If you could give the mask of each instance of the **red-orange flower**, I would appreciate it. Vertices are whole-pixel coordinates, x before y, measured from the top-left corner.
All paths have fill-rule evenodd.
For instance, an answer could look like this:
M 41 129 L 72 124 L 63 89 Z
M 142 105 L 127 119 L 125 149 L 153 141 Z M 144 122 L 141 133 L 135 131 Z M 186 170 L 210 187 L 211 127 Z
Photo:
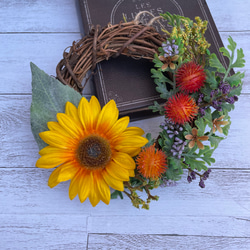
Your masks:
M 206 79 L 206 75 L 204 69 L 199 65 L 194 62 L 189 62 L 181 65 L 181 67 L 177 70 L 176 75 L 176 83 L 180 90 L 187 93 L 190 93 L 198 91 L 202 86 L 203 88 Z
M 148 147 L 143 149 L 139 154 L 136 160 L 137 166 L 137 168 L 142 175 L 146 178 L 150 178 L 155 179 L 159 178 L 161 174 L 165 172 L 167 168 L 167 158 L 164 152 L 155 148 L 155 145 L 152 145 Z
M 185 94 L 181 93 L 177 93 L 177 94 L 169 98 L 165 105 L 165 113 L 166 117 L 170 119 L 172 122 L 180 124 L 185 124 L 183 123 L 190 122 L 196 116 L 198 112 L 198 108 L 193 98 Z

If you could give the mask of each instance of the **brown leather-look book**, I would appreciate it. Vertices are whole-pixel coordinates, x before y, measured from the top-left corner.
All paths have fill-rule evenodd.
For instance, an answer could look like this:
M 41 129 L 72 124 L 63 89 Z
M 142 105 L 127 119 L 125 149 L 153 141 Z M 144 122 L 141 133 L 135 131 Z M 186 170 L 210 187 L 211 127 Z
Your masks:
M 95 85 L 97 96 L 102 106 L 111 99 L 115 100 L 121 116 L 129 115 L 132 120 L 146 118 L 154 115 L 148 106 L 153 105 L 154 101 L 163 102 L 159 95 L 156 91 L 154 81 L 149 70 L 155 65 L 152 63 L 143 59 L 139 60 L 135 60 L 131 58 L 123 56 L 117 58 L 102 62 L 97 65 L 97 71 L 94 76 Z M 99 24 L 103 27 L 109 23 L 113 24 L 117 24 L 125 18 L 127 22 L 132 21 L 138 12 L 146 10 L 150 12 L 155 16 L 167 12 L 188 17 L 193 20 L 196 16 L 200 16 L 202 20 L 208 20 L 208 28 L 205 35 L 207 40 L 211 45 L 210 49 L 211 53 L 216 53 L 222 62 L 226 66 L 225 60 L 218 49 L 223 46 L 221 39 L 205 0 L 79 0 L 85 35 L 87 34 L 93 25 Z M 150 15 L 145 15 L 143 20 L 146 24 L 150 19 Z M 161 29 L 156 25 L 155 27 L 159 33 Z

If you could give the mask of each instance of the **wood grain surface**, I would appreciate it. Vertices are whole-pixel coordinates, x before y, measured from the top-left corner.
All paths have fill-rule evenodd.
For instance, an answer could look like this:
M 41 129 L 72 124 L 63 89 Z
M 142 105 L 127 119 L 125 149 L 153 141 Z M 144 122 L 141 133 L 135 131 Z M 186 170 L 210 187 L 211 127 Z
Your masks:
M 249 161 L 250 147 L 250 135 L 249 131 L 250 111 L 250 0 L 230 0 L 226 1 L 206 0 L 223 41 L 226 46 L 228 36 L 232 36 L 239 46 L 243 48 L 246 59 L 246 67 L 240 71 L 245 73 L 243 93 L 231 114 L 232 125 L 227 139 L 222 142 L 214 154 L 216 161 L 212 166 L 211 177 L 205 182 L 206 188 L 199 188 L 197 180 L 189 184 L 186 180 L 186 172 L 176 186 L 156 189 L 153 193 L 160 196 L 159 202 L 152 201 L 149 211 L 134 209 L 128 198 L 112 200 L 109 206 L 100 203 L 94 209 L 88 201 L 82 204 L 76 197 L 72 202 L 68 197 L 69 182 L 62 183 L 52 189 L 47 186 L 48 178 L 52 170 L 36 169 L 35 164 L 38 156 L 38 149 L 30 129 L 31 81 L 30 63 L 31 61 L 50 75 L 55 75 L 55 67 L 62 57 L 63 50 L 75 40 L 80 39 L 83 33 L 77 1 L 71 0 L 0 0 L 0 44 L 1 48 L 0 65 L 1 74 L 0 91 L 0 249 L 141 249 L 250 249 L 250 165 Z M 162 117 L 133 122 L 131 125 L 141 126 L 146 132 L 152 132 L 155 136 L 159 130 L 155 124 L 161 123 Z M 90 83 L 83 94 L 89 96 L 94 92 Z

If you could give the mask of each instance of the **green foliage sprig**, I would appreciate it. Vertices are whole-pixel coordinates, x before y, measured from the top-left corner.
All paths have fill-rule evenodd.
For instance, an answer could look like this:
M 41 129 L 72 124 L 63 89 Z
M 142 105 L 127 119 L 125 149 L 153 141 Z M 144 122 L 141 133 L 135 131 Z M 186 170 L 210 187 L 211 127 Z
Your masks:
M 210 44 L 206 41 L 205 34 L 207 26 L 207 21 L 203 21 L 198 17 L 195 18 L 195 22 L 185 17 L 166 13 L 162 15 L 172 27 L 171 33 L 164 29 L 168 36 L 167 40 L 159 49 L 159 53 L 154 56 L 154 68 L 151 69 L 152 77 L 156 85 L 156 90 L 165 102 L 162 103 L 154 102 L 154 105 L 149 107 L 153 112 L 158 112 L 165 117 L 165 121 L 160 125 L 161 131 L 155 140 L 156 144 L 156 148 L 160 149 L 166 154 L 168 161 L 166 172 L 162 174 L 159 179 L 161 184 L 166 180 L 179 180 L 183 173 L 183 169 L 188 169 L 188 175 L 187 179 L 190 183 L 197 175 L 200 179 L 199 184 L 203 189 L 205 186 L 204 181 L 208 178 L 210 171 L 208 167 L 215 163 L 215 159 L 211 156 L 220 143 L 228 134 L 231 122 L 229 112 L 234 109 L 234 103 L 237 101 L 242 89 L 242 80 L 245 74 L 240 72 L 234 73 L 234 69 L 244 67 L 245 61 L 242 49 L 236 49 L 237 45 L 235 41 L 230 36 L 228 39 L 229 44 L 227 48 L 223 47 L 219 50 L 229 61 L 227 67 L 221 63 L 216 54 L 211 54 L 209 50 Z M 195 119 L 180 125 L 173 122 L 166 112 L 166 106 L 169 100 L 177 94 L 183 92 L 181 88 L 177 85 L 176 75 L 181 66 L 188 62 L 194 62 L 202 67 L 206 75 L 206 79 L 203 85 L 198 90 L 188 94 L 192 98 L 194 99 L 198 109 Z M 143 188 L 143 182 L 140 182 L 140 188 Z M 153 189 L 155 184 L 151 184 Z M 151 146 L 153 142 L 151 138 Z

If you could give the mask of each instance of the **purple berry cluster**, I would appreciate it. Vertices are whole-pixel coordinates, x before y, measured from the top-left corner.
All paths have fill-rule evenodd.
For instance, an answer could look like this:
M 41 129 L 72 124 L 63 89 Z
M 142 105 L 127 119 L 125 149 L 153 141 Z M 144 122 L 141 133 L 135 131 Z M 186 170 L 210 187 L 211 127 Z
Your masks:
M 203 93 L 199 93 L 197 101 L 197 105 L 199 106 L 203 101 L 204 95 Z M 206 106 L 201 108 L 200 107 L 199 111 L 201 115 L 202 118 L 205 114 L 207 108 L 208 110 L 209 106 Z
M 222 107 L 221 106 L 223 102 L 226 102 L 230 104 L 234 104 L 235 101 L 238 101 L 238 97 L 236 96 L 227 97 L 229 96 L 227 95 L 231 92 L 230 91 L 234 89 L 234 87 L 232 87 L 227 83 L 221 82 L 216 90 L 212 90 L 210 96 L 212 100 L 212 107 L 219 111 L 222 111 Z
M 211 101 L 210 105 L 215 109 L 219 111 L 222 111 L 222 105 L 225 101 L 226 102 L 230 104 L 234 104 L 237 100 L 238 102 L 238 98 L 236 95 L 232 96 L 229 97 L 228 95 L 230 94 L 231 90 L 235 89 L 237 87 L 231 87 L 228 83 L 222 82 L 221 82 L 218 87 L 218 89 L 212 90 L 210 94 Z M 197 104 L 198 106 L 203 103 L 204 94 L 203 93 L 199 93 Z M 210 107 L 208 106 L 204 106 L 206 107 L 201 107 L 199 110 L 199 111 L 202 117 L 203 115 L 204 117 L 206 109 Z
M 178 158 L 179 159 L 180 159 L 183 151 L 187 143 L 188 142 L 184 141 L 177 137 L 175 137 L 173 145 L 171 150 L 170 150 L 173 156 Z
M 174 138 L 174 141 L 171 149 L 170 150 L 170 151 L 175 158 L 176 156 L 179 160 L 180 159 L 183 151 L 187 143 L 188 142 L 184 141 L 177 136 L 183 131 L 183 127 L 178 124 L 174 124 L 174 123 L 167 119 L 166 118 L 165 123 L 161 124 L 161 127 L 167 132 L 168 136 L 170 139 Z
M 199 175 L 200 177 L 199 185 L 201 188 L 205 188 L 205 184 L 204 181 L 207 180 L 211 172 L 211 169 L 209 169 L 206 171 L 201 175 L 197 173 L 194 171 L 189 171 L 189 173 L 187 177 L 187 181 L 190 183 L 194 180 L 196 179 L 196 175 Z
M 175 43 L 175 39 L 174 41 L 173 39 L 171 44 L 169 41 L 166 41 L 166 43 L 163 43 L 162 46 L 163 49 L 166 54 L 164 54 L 164 58 L 165 57 L 173 56 L 179 54 L 178 45 L 173 44 Z

